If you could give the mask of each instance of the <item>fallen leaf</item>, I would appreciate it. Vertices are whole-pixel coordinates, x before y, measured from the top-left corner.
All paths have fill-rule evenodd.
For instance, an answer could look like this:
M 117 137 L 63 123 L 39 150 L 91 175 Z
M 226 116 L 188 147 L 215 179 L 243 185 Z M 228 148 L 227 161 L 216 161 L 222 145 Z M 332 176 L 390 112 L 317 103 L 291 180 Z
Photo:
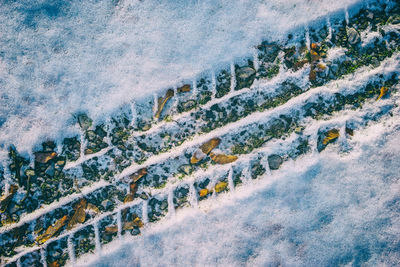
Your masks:
M 311 45 L 311 49 L 316 50 L 318 47 L 319 46 L 315 43 L 312 43 Z
M 381 87 L 379 96 L 376 98 L 376 101 L 383 97 L 388 92 L 388 88 L 383 86 L 384 87 Z
M 105 232 L 109 234 L 117 233 L 118 231 L 118 226 L 116 225 L 111 225 L 113 226 L 109 226 L 105 227 Z
M 324 64 L 320 63 L 317 65 L 318 69 L 323 70 L 327 69 L 326 68 L 326 66 Z
M 82 223 L 85 221 L 86 215 L 85 211 L 87 203 L 85 199 L 81 199 L 81 201 L 77 204 L 75 208 L 75 212 L 68 224 L 67 227 L 68 230 L 72 229 L 77 223 Z
M 195 164 L 197 163 L 206 157 L 206 154 L 204 153 L 199 149 L 194 152 L 190 161 L 191 164 Z
M 50 263 L 49 266 L 50 267 L 60 267 L 60 264 L 56 261 L 54 261 Z
M 314 62 L 320 59 L 321 58 L 316 51 L 312 50 L 310 52 L 310 56 L 311 62 Z
M 231 163 L 237 160 L 238 158 L 238 157 L 234 155 L 216 154 L 215 154 L 211 152 L 210 155 L 211 159 L 215 162 L 219 164 L 226 164 Z
M 140 179 L 147 174 L 147 168 L 143 168 L 141 169 L 140 169 L 135 173 L 131 175 L 130 176 L 130 177 L 135 184 L 139 179 Z
M 18 190 L 18 186 L 16 185 L 11 185 L 9 191 L 9 193 L 1 198 L 0 203 L 0 212 L 2 213 L 6 211 L 8 206 L 9 206 L 13 197 L 17 191 Z
M 58 155 L 57 154 L 56 152 L 35 152 L 35 161 L 43 164 L 46 163 Z
M 184 86 L 178 88 L 177 91 L 180 93 L 186 92 L 190 92 L 191 88 L 192 87 L 188 84 L 187 84 L 183 85 Z
M 141 219 L 137 216 L 136 215 L 136 219 L 135 217 L 133 221 L 134 226 L 140 227 L 139 228 L 144 226 L 144 224 Z
M 49 226 L 45 232 L 46 233 L 44 233 L 36 238 L 36 242 L 40 243 L 38 244 L 42 244 L 44 243 L 53 236 L 65 225 L 67 220 L 68 220 L 68 216 L 66 215 L 60 219 L 53 225 Z
M 324 145 L 329 144 L 327 143 L 331 141 L 334 140 L 339 137 L 339 131 L 336 129 L 332 129 L 330 130 L 325 134 L 326 136 L 323 140 L 322 142 Z
M 206 187 L 205 189 L 201 189 L 199 192 L 199 196 L 202 197 L 204 197 L 209 194 L 209 191 Z
M 221 140 L 220 138 L 214 138 L 201 145 L 200 148 L 204 154 L 208 154 L 217 146 L 220 144 Z
M 169 89 L 166 93 L 166 94 L 164 98 L 160 97 L 158 100 L 158 109 L 155 115 L 155 118 L 158 119 L 159 119 L 162 111 L 165 105 L 170 98 L 174 96 L 174 91 L 171 89 Z
M 128 193 L 124 200 L 124 204 L 125 203 L 133 201 L 134 197 L 134 194 L 129 193 L 129 195 Z
M 215 189 L 216 193 L 217 193 L 221 192 L 227 188 L 228 183 L 223 181 L 220 182 L 215 185 Z
M 316 80 L 316 71 L 313 69 L 311 69 L 309 75 L 309 80 L 313 81 Z

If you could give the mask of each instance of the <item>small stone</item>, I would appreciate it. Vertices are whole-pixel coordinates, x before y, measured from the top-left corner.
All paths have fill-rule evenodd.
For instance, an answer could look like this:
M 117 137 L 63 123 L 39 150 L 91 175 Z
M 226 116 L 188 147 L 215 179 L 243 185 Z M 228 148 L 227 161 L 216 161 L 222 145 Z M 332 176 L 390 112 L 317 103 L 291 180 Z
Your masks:
M 167 209 L 168 206 L 168 202 L 167 201 L 163 201 L 160 206 L 160 209 L 163 210 Z
M 361 41 L 359 33 L 353 28 L 348 28 L 347 30 L 348 42 L 352 45 L 354 45 L 360 42 Z
M 105 210 L 109 210 L 112 206 L 113 204 L 111 200 L 105 199 L 107 200 L 103 200 L 101 204 L 102 206 Z
M 188 164 L 183 164 L 185 165 L 181 165 L 178 169 L 181 173 L 183 173 L 187 175 L 189 175 L 193 172 L 193 168 L 192 166 Z
M 238 77 L 243 80 L 247 79 L 252 76 L 256 73 L 254 69 L 249 67 L 241 67 L 243 68 L 239 68 L 236 72 Z
M 131 231 L 131 234 L 134 235 L 139 235 L 140 233 L 140 229 L 138 227 L 134 227 Z
M 147 200 L 148 199 L 148 195 L 147 194 L 143 192 L 144 193 L 141 193 L 139 197 L 144 200 Z
M 282 157 L 276 154 L 275 154 L 268 156 L 268 163 L 269 167 L 271 170 L 275 170 L 279 169 L 280 165 L 284 162 L 283 161 Z
M 79 114 L 77 118 L 79 124 L 82 129 L 86 130 L 91 127 L 92 123 L 92 120 L 85 114 Z
M 196 102 L 193 100 L 189 100 L 187 101 L 183 103 L 182 102 L 182 107 L 184 111 L 189 110 L 195 107 L 196 106 Z

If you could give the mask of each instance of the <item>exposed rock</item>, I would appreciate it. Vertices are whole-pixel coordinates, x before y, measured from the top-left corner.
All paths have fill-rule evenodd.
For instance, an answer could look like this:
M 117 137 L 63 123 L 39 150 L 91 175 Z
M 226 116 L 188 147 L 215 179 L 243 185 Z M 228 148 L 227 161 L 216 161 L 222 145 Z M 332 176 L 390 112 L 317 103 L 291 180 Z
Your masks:
M 78 122 L 80 126 L 83 130 L 86 130 L 91 127 L 93 121 L 85 114 L 80 114 L 77 116 Z
M 112 201 L 108 199 L 104 200 L 101 202 L 102 207 L 106 210 L 109 210 L 113 205 Z
M 247 79 L 254 75 L 255 75 L 256 71 L 252 68 L 248 67 L 243 67 L 238 69 L 237 68 L 236 73 L 237 77 L 243 80 Z
M 352 45 L 354 45 L 360 42 L 361 40 L 359 33 L 353 28 L 348 28 L 347 30 L 348 42 Z
M 280 165 L 284 162 L 283 161 L 282 157 L 276 154 L 271 154 L 273 155 L 268 156 L 268 163 L 269 167 L 271 170 L 275 170 L 279 169 Z

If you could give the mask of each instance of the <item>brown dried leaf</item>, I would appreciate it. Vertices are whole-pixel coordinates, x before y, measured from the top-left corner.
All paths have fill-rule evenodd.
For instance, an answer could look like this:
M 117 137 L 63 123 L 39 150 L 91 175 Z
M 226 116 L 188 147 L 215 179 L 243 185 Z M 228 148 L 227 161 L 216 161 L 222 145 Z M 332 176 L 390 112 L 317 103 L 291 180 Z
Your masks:
M 139 179 L 140 179 L 147 174 L 147 168 L 143 168 L 141 169 L 140 169 L 135 173 L 131 175 L 130 176 L 130 177 L 135 184 Z
M 158 119 L 159 119 L 162 111 L 165 105 L 170 98 L 174 96 L 174 91 L 171 89 L 169 89 L 166 93 L 165 97 L 163 98 L 159 98 L 158 105 L 158 109 L 155 115 L 155 118 Z
M 57 156 L 57 153 L 53 151 L 54 152 L 35 152 L 35 161 L 41 163 L 46 163 L 52 159 Z
M 201 145 L 200 149 L 201 149 L 203 153 L 208 154 L 217 146 L 220 144 L 221 140 L 220 138 L 214 138 Z
M 87 203 L 85 199 L 81 199 L 81 201 L 77 204 L 75 208 L 75 212 L 68 224 L 67 227 L 68 230 L 72 229 L 77 223 L 82 223 L 85 221 L 86 215 L 85 211 Z
M 130 193 L 129 195 L 128 193 L 124 200 L 124 204 L 125 203 L 133 201 L 134 197 L 134 195 Z
M 90 203 L 87 204 L 87 209 L 92 211 L 98 214 L 99 212 L 100 214 L 100 210 L 94 205 Z
M 182 87 L 180 87 L 177 89 L 178 93 L 189 92 L 190 92 L 191 88 L 192 87 L 188 84 L 183 85 Z
M 339 137 L 339 131 L 336 129 L 333 129 L 329 130 L 325 135 L 327 136 L 323 139 L 322 143 L 325 145 L 329 143 L 330 141 L 334 140 Z
M 227 164 L 235 161 L 239 158 L 238 157 L 234 155 L 216 154 L 215 154 L 211 152 L 210 155 L 211 159 L 215 162 L 219 164 Z
M 313 69 L 311 69 L 309 75 L 309 80 L 312 81 L 316 80 L 316 71 Z
M 53 225 L 48 227 L 44 234 L 41 235 L 36 238 L 36 242 L 40 243 L 38 244 L 42 244 L 44 243 L 53 236 L 65 225 L 67 220 L 68 220 L 68 216 L 66 215 L 59 220 Z
M 11 185 L 9 190 L 9 194 L 2 197 L 0 201 L 0 212 L 3 213 L 6 211 L 9 205 L 10 204 L 13 197 L 17 191 L 18 190 L 18 186 L 16 185 Z
M 113 226 L 109 226 L 105 227 L 105 232 L 109 234 L 117 233 L 118 231 L 118 226 L 116 225 L 111 225 Z

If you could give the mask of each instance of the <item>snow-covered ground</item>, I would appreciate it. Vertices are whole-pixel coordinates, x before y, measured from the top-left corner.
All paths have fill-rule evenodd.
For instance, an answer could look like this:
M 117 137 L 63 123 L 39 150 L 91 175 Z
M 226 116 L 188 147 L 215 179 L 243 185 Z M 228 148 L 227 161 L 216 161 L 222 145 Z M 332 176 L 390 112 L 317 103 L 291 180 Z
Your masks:
M 252 53 L 252 48 L 264 39 L 275 40 L 298 28 L 302 30 L 311 22 L 321 17 L 324 24 L 330 15 L 344 16 L 345 7 L 367 2 L 358 0 L 319 1 L 299 0 L 282 1 L 274 0 L 252 0 L 230 1 L 225 0 L 183 1 L 130 0 L 118 1 L 40 1 L 0 2 L 0 9 L 0 110 L 0 150 L 5 158 L 7 146 L 12 143 L 22 152 L 29 152 L 32 146 L 41 142 L 46 138 L 56 139 L 78 129 L 71 127 L 72 115 L 79 111 L 87 111 L 89 116 L 99 121 L 126 102 L 172 85 L 184 78 L 192 78 L 198 73 L 216 65 Z
M 102 254 L 85 256 L 76 264 L 84 266 L 277 266 L 336 266 L 341 265 L 360 266 L 366 264 L 370 266 L 396 266 L 400 258 L 400 156 L 400 121 L 395 117 L 388 122 L 376 124 L 371 127 L 356 133 L 353 142 L 358 144 L 349 154 L 338 154 L 335 148 L 328 149 L 318 155 L 313 156 L 307 155 L 294 162 L 289 162 L 280 170 L 251 186 L 243 186 L 232 194 L 228 194 L 197 209 L 190 209 L 155 227 L 145 230 L 141 237 L 129 237 L 123 242 L 112 243 L 104 248 Z

